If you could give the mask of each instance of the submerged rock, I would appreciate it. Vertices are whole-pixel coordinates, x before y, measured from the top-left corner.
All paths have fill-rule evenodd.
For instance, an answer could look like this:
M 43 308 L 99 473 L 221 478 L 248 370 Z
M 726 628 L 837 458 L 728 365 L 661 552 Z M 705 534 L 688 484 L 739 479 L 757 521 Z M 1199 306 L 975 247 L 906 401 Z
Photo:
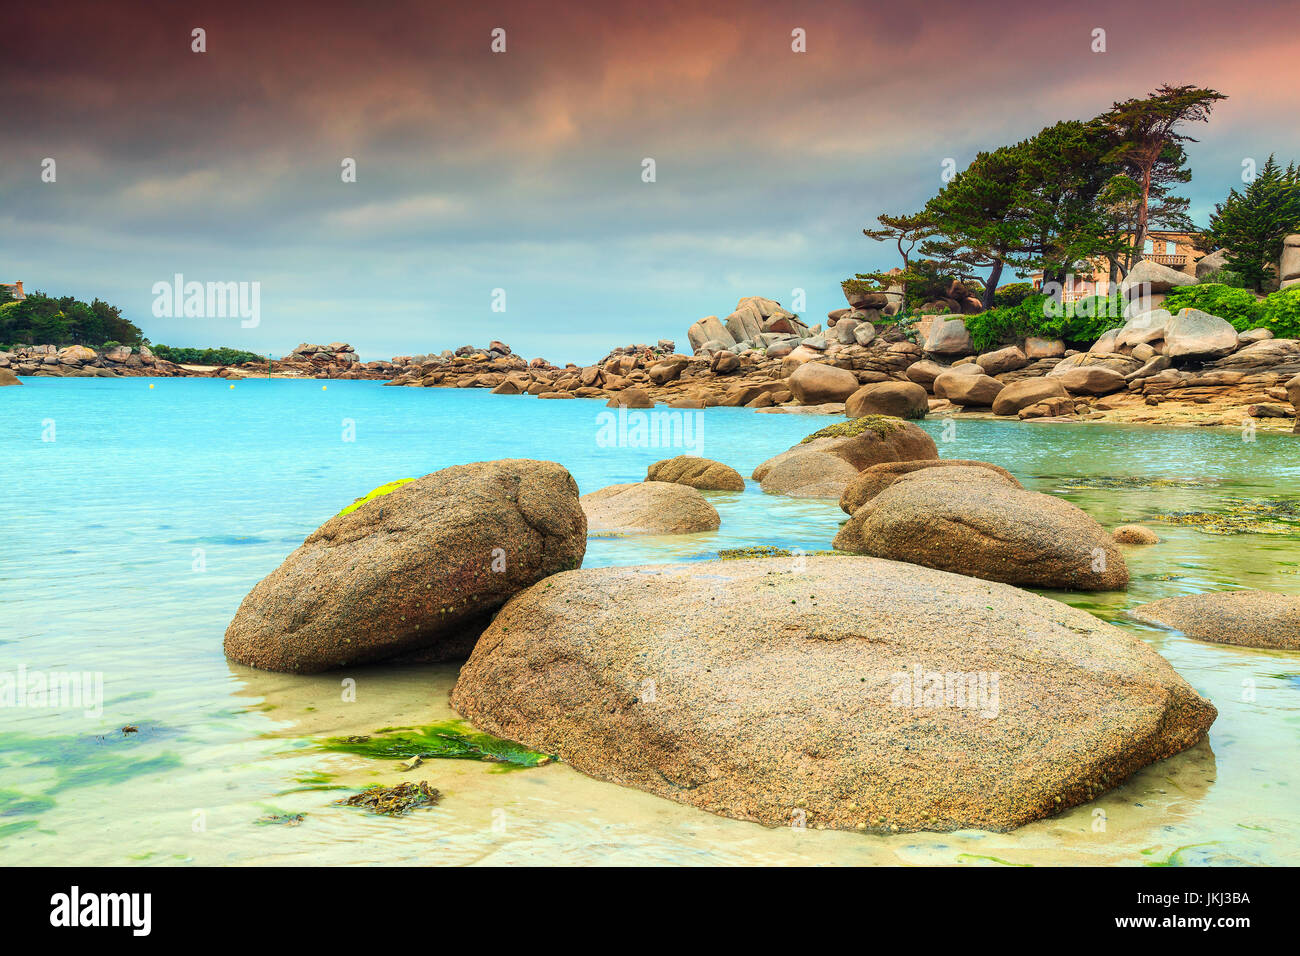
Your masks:
M 642 482 L 611 485 L 579 498 L 590 532 L 611 532 L 619 534 L 674 534 L 716 530 L 720 525 L 719 513 L 695 488 L 682 484 L 648 479 Z
M 1015 585 L 1082 590 L 1115 590 L 1127 587 L 1129 576 L 1123 557 L 1109 534 L 1091 516 L 1062 499 L 1012 486 L 1001 476 L 987 468 L 929 468 L 902 477 L 856 510 L 834 539 L 834 549 L 898 560 Z
M 1007 586 L 887 560 L 813 556 L 796 572 L 785 558 L 593 569 L 564 573 L 518 596 L 498 614 L 462 670 L 451 703 L 479 728 L 555 755 L 583 773 L 723 815 L 764 824 L 877 831 L 1010 829 L 1091 800 L 1135 771 L 1201 741 L 1217 712 L 1142 641 L 1080 610 Z
M 1196 640 L 1251 647 L 1300 650 L 1300 596 L 1255 590 L 1235 590 L 1180 596 L 1143 604 L 1129 612 L 1136 619 L 1179 631 Z
M 676 483 L 703 490 L 744 491 L 744 479 L 736 470 L 722 463 L 701 457 L 681 455 L 655 463 L 648 467 L 646 481 L 667 482 Z
M 516 592 L 550 574 L 580 566 L 586 547 L 586 523 L 573 478 L 561 465 L 543 461 L 508 459 L 449 467 L 406 483 L 390 482 L 390 490 L 328 520 L 246 596 L 225 634 L 225 653 L 231 660 L 266 670 L 309 672 L 415 654 L 427 661 L 465 656 L 489 614 Z
M 1113 539 L 1119 543 L 1137 545 L 1151 545 L 1159 543 L 1159 538 L 1154 531 L 1139 525 L 1123 525 L 1115 528 L 1112 532 Z

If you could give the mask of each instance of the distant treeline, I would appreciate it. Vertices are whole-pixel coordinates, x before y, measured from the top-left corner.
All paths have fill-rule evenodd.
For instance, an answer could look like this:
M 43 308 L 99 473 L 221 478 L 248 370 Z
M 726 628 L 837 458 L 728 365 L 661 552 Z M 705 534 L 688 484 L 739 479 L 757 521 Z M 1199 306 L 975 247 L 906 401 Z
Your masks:
M 135 324 L 122 317 L 120 309 L 97 298 L 88 304 L 71 296 L 55 298 L 38 291 L 29 294 L 22 300 L 0 303 L 0 343 L 34 345 L 81 345 L 97 348 L 108 342 L 137 346 L 143 342 L 142 332 Z
M 249 362 L 267 362 L 266 356 L 243 350 L 233 349 L 228 347 L 210 348 L 174 347 L 160 344 L 149 346 L 156 356 L 177 364 L 198 365 L 228 365 Z

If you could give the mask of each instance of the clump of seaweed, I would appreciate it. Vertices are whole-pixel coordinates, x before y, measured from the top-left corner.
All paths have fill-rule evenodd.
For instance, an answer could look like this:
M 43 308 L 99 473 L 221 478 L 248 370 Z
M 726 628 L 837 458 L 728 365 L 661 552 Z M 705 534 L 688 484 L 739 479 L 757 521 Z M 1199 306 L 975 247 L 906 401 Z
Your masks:
M 424 781 L 416 783 L 406 782 L 393 787 L 373 786 L 338 802 L 343 805 L 364 807 L 373 813 L 394 816 L 402 815 L 417 807 L 437 805 L 441 798 L 441 793 Z
M 1218 483 L 1218 479 L 1163 478 L 1139 476 L 1047 476 L 1036 476 L 1043 480 L 1051 481 L 1057 486 L 1066 490 L 1101 490 L 1143 488 L 1192 488 L 1210 486 Z
M 518 743 L 473 730 L 461 721 L 454 720 L 419 728 L 393 728 L 375 735 L 329 738 L 323 743 L 326 749 L 378 759 L 409 761 L 413 758 L 467 759 L 499 763 L 516 767 L 536 767 L 551 763 L 555 757 L 531 750 Z
M 870 430 L 882 439 L 906 426 L 902 419 L 890 416 L 868 415 L 827 426 L 803 438 L 800 443 L 806 443 L 815 439 L 833 437 L 855 437 Z
M 305 814 L 301 813 L 293 814 L 283 813 L 285 814 L 272 814 L 264 816 L 255 821 L 257 825 L 274 825 L 297 826 L 301 824 L 305 818 Z
M 721 549 L 717 552 L 719 560 L 733 560 L 751 558 L 776 557 L 792 557 L 791 550 L 766 545 L 735 548 Z
M 1191 527 L 1204 533 L 1221 535 L 1244 534 L 1292 535 L 1300 532 L 1300 502 L 1287 499 L 1238 499 L 1231 499 L 1227 507 L 1215 512 L 1178 512 L 1154 516 L 1155 520 Z
M 388 494 L 414 479 L 408 478 L 403 478 L 389 482 L 374 489 L 364 496 L 357 498 L 350 504 L 342 509 L 336 516 L 337 517 L 351 513 L 370 501 Z

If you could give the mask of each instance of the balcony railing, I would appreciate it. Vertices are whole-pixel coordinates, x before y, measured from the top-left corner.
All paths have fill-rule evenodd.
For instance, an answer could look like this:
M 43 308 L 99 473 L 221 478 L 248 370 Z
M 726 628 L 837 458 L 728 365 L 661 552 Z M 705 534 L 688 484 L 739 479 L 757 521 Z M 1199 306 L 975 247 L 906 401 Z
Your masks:
M 1176 268 L 1182 268 L 1186 263 L 1187 259 L 1186 255 L 1172 254 L 1143 253 L 1142 258 L 1147 261 L 1151 261 L 1155 263 Z

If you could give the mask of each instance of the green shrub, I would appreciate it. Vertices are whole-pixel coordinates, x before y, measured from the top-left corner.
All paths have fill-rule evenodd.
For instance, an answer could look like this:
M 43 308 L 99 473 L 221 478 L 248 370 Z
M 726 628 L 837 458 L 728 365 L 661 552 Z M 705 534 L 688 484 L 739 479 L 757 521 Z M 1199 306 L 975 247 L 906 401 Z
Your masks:
M 1279 338 L 1300 338 L 1300 286 L 1293 286 L 1289 288 L 1272 293 L 1263 300 L 1260 311 L 1258 326 L 1268 328 Z
M 1175 288 L 1167 296 L 1164 307 L 1174 314 L 1185 308 L 1193 308 L 1227 320 L 1236 330 L 1243 331 L 1258 326 L 1261 312 L 1261 303 L 1251 291 L 1217 283 L 1207 283 Z
M 1239 274 L 1227 269 L 1219 269 L 1208 273 L 1197 282 L 1201 284 L 1216 284 L 1243 289 L 1248 287 L 1246 280 Z
M 1028 282 L 1019 282 L 1002 285 L 994 292 L 993 305 L 997 308 L 1012 307 L 1020 305 L 1027 298 L 1034 293 L 1032 284 Z
M 1046 295 L 1036 294 L 1027 297 L 1017 305 L 992 309 L 964 318 L 975 351 L 981 352 L 1031 336 L 1062 340 L 1069 344 L 1090 345 L 1106 331 L 1123 325 L 1124 302 L 1121 298 L 1093 297 L 1062 305 Z

